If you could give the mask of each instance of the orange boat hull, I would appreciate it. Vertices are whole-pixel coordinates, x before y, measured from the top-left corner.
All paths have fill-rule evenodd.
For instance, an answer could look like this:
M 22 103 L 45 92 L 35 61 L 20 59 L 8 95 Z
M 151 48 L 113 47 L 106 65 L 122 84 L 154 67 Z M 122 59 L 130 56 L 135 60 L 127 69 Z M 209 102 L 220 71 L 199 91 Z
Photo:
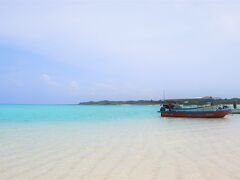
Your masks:
M 164 117 L 176 117 L 193 118 L 222 118 L 226 116 L 228 113 L 229 115 L 229 111 L 218 111 L 202 112 L 175 112 L 168 111 L 164 112 L 161 112 L 161 116 Z

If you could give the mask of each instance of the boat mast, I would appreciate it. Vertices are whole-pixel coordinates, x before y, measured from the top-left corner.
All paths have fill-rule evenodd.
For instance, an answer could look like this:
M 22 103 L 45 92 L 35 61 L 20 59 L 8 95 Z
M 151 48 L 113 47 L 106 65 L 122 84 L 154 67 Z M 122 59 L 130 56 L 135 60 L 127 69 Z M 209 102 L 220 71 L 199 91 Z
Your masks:
M 163 90 L 163 99 L 165 102 L 165 90 Z

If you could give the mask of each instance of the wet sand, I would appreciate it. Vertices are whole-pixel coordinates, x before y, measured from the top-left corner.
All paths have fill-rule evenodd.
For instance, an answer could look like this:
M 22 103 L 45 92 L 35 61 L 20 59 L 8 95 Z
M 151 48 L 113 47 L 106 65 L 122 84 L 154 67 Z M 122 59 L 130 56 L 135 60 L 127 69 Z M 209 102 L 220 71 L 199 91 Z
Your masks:
M 37 124 L 32 123 L 18 124 L 14 124 L 0 127 L 0 179 L 6 180 L 11 179 L 19 179 L 23 180 L 34 179 L 134 179 L 138 180 L 143 179 L 190 180 L 219 179 L 223 180 L 240 179 L 240 115 L 231 115 L 223 119 L 168 119 L 164 118 L 140 120 L 132 120 L 120 122 L 82 123 L 75 122 L 67 123 Z

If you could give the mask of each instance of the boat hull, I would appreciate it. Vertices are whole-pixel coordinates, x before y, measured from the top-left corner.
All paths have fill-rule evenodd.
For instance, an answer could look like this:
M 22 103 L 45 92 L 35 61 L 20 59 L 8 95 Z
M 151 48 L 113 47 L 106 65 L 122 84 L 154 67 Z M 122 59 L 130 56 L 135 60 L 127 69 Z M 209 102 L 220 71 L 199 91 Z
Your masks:
M 229 115 L 229 111 L 217 111 L 201 112 L 185 112 L 169 111 L 163 111 L 165 112 L 161 112 L 161 116 L 164 117 L 174 117 L 191 118 L 222 118 L 226 116 L 228 113 Z

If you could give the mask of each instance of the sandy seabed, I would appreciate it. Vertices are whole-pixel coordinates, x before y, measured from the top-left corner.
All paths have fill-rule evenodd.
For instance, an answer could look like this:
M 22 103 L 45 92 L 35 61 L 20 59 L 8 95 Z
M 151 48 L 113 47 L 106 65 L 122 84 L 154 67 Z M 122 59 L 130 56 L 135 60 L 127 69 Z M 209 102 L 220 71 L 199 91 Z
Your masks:
M 30 123 L 8 124 L 0 127 L 0 179 L 4 180 L 17 179 L 21 180 L 36 179 L 45 179 L 49 180 L 60 179 L 134 179 L 138 180 L 145 179 L 154 180 L 158 179 L 167 180 L 202 180 L 206 179 L 213 180 L 231 180 L 240 179 L 240 115 L 230 115 L 223 119 L 168 119 L 164 118 L 140 120 L 119 121 L 92 123 L 80 123 L 76 122 L 62 123 Z

